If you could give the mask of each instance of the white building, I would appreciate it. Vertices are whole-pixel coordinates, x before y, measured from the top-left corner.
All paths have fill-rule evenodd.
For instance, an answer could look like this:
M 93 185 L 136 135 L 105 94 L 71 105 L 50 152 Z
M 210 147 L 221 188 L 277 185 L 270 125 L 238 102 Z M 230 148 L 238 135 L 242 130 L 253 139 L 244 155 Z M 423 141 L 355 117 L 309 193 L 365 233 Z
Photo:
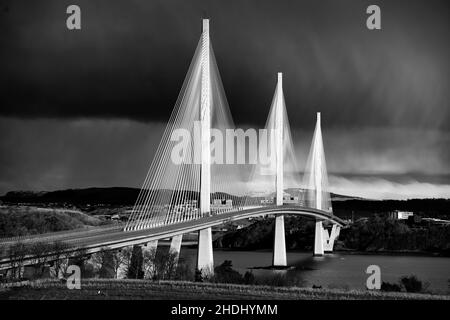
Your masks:
M 228 210 L 232 209 L 233 203 L 231 199 L 213 199 L 213 203 L 210 206 L 210 207 L 212 211 L 223 210 Z
M 394 211 L 389 213 L 389 217 L 395 220 L 407 220 L 409 217 L 414 215 L 414 213 L 413 212 L 403 211 L 396 210 Z

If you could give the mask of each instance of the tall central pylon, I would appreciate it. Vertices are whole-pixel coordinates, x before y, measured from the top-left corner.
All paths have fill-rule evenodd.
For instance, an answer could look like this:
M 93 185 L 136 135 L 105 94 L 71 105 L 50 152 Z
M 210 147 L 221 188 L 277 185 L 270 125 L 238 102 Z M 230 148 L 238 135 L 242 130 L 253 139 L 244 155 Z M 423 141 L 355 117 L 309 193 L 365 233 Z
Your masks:
M 276 205 L 283 205 L 283 163 L 284 159 L 283 154 L 283 137 L 284 121 L 283 117 L 284 113 L 283 106 L 283 100 L 282 77 L 282 73 L 278 73 L 277 91 L 276 94 L 277 98 L 276 105 L 275 117 L 275 121 L 276 159 Z
M 200 210 L 203 216 L 210 213 L 210 193 L 211 171 L 210 161 L 211 155 L 210 149 L 211 131 L 211 95 L 210 72 L 209 41 L 209 19 L 203 19 L 203 26 L 201 56 L 201 106 L 200 110 L 201 132 L 201 181 L 200 188 L 201 192 L 200 199 Z
M 226 131 L 235 127 L 231 115 L 210 39 L 208 18 L 202 21 L 202 32 L 192 60 L 173 110 L 137 199 L 124 230 L 131 231 L 156 228 L 168 225 L 187 222 L 238 209 L 242 204 L 239 195 L 232 194 L 237 190 L 235 184 L 240 181 L 240 168 L 223 165 L 218 154 L 223 151 L 219 145 L 211 143 L 219 136 L 224 136 Z M 213 271 L 213 259 L 211 227 L 199 231 L 198 269 L 205 273 Z M 179 248 L 179 239 L 175 238 L 173 248 Z
M 284 181 L 283 177 L 284 173 L 283 165 L 284 161 L 284 149 L 283 151 L 284 141 L 283 137 L 284 129 L 284 113 L 285 113 L 283 100 L 282 77 L 282 73 L 278 73 L 278 79 L 276 92 L 275 121 L 275 139 L 276 143 L 275 147 L 276 151 L 276 205 L 281 206 L 283 205 L 284 185 Z M 278 215 L 275 219 L 273 262 L 272 262 L 273 266 L 286 266 L 287 264 L 285 238 L 284 215 Z
M 211 167 L 211 153 L 210 149 L 211 133 L 211 94 L 210 71 L 210 52 L 209 29 L 209 19 L 203 19 L 202 45 L 201 50 L 201 105 L 200 110 L 201 132 L 201 161 L 200 200 L 200 211 L 202 216 L 210 215 Z M 199 231 L 198 240 L 198 248 L 197 267 L 205 277 L 213 272 L 213 259 L 212 236 L 211 228 L 207 228 Z

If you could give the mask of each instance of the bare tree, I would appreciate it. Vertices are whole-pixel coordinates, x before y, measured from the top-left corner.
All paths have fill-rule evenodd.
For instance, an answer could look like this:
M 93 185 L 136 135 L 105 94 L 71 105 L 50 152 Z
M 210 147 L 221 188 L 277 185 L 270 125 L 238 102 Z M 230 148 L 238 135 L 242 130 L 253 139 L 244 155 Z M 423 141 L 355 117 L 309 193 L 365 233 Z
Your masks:
M 130 263 L 127 270 L 127 278 L 132 279 L 141 279 L 144 277 L 143 262 L 143 256 L 142 247 L 138 245 L 134 245 L 132 251 L 132 253 Z
M 102 265 L 103 265 L 105 249 L 102 248 L 99 252 L 94 253 L 92 256 L 92 261 L 94 265 L 94 269 L 96 273 L 99 273 Z
M 95 253 L 92 257 L 92 259 L 95 265 L 95 273 L 101 278 L 111 278 L 111 274 L 115 278 L 117 278 L 117 271 L 120 266 L 120 263 L 117 267 L 118 262 L 117 261 L 118 256 L 117 251 L 106 248 L 102 248 L 99 252 Z
M 89 260 L 90 256 L 87 251 L 87 249 L 81 247 L 73 250 L 72 249 L 70 253 L 68 256 L 68 264 L 71 265 L 76 265 L 80 267 L 83 277 L 92 277 L 94 272 L 90 272 L 86 267 L 87 267 L 86 263 L 88 259 Z M 63 273 L 66 274 L 66 272 Z
M 49 261 L 51 252 L 52 252 L 52 244 L 45 242 L 37 242 L 33 244 L 32 244 L 30 249 L 35 259 L 36 264 L 35 264 L 37 271 L 35 275 L 38 277 L 42 277 L 46 263 Z
M 132 251 L 132 247 L 124 247 L 118 251 L 118 259 L 116 260 L 120 261 L 120 265 L 117 266 L 117 272 L 120 267 L 123 266 L 125 271 L 129 270 L 131 265 Z
M 26 257 L 30 251 L 28 246 L 24 243 L 20 241 L 19 241 L 10 246 L 9 249 L 8 254 L 10 261 L 11 268 L 12 274 L 12 278 L 17 279 L 21 279 L 22 277 L 22 271 L 24 263 Z
M 155 262 L 156 252 L 157 252 L 156 248 L 152 248 L 151 250 L 145 250 L 143 254 L 143 262 L 144 274 L 144 278 L 149 279 L 154 279 L 156 276 L 156 269 Z
M 118 276 L 118 272 L 122 265 L 124 265 L 126 261 L 125 257 L 127 257 L 123 254 L 122 254 L 120 249 L 118 250 L 113 250 L 113 266 L 115 274 L 115 278 L 119 277 Z
M 63 277 L 66 273 L 67 269 L 69 265 L 68 260 L 71 256 L 71 254 L 69 250 L 70 246 L 66 243 L 59 241 L 55 241 L 52 245 L 51 251 L 52 255 L 51 259 L 54 261 L 53 276 L 58 277 Z
M 175 277 L 177 267 L 178 253 L 173 251 L 170 251 L 165 254 L 161 253 L 156 255 L 156 253 L 152 254 L 152 251 L 148 251 L 148 253 L 144 258 L 144 265 L 147 271 L 149 271 L 147 278 L 150 278 L 156 280 L 162 280 L 171 279 Z

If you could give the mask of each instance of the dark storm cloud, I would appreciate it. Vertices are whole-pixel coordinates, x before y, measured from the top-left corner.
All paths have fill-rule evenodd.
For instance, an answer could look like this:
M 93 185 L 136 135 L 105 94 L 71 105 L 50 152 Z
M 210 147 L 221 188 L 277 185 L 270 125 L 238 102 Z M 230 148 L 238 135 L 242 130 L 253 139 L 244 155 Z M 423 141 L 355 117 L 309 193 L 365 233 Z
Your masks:
M 365 1 L 144 1 L 76 1 L 82 11 L 82 31 L 70 31 L 65 28 L 65 9 L 73 1 L 2 1 L 0 17 L 0 78 L 2 101 L 1 115 L 23 117 L 115 117 L 151 121 L 167 121 L 200 35 L 200 20 L 203 15 L 210 17 L 212 41 L 232 113 L 237 123 L 264 123 L 275 86 L 276 72 L 283 71 L 285 75 L 284 88 L 291 125 L 295 127 L 311 128 L 315 111 L 321 111 L 328 116 L 327 125 L 342 127 L 387 126 L 416 127 L 449 130 L 449 83 L 448 4 L 442 1 L 377 1 L 382 10 L 382 31 L 369 31 L 365 26 L 365 10 L 371 2 Z
M 89 119 L 17 119 L 0 117 L 0 195 L 12 190 L 52 190 L 98 186 L 117 186 L 140 187 L 143 181 L 160 139 L 165 123 L 147 123 L 118 119 L 111 120 Z M 450 197 L 450 161 L 443 160 L 442 155 L 435 152 L 436 146 L 443 147 L 450 144 L 450 134 L 440 135 L 432 131 L 416 131 L 356 129 L 350 130 L 332 129 L 324 132 L 324 139 L 331 191 L 338 193 L 373 198 Z M 304 169 L 312 135 L 311 131 L 295 131 L 294 135 L 299 169 Z M 415 142 L 410 144 L 411 134 Z
M 376 1 L 382 11 L 382 31 L 370 31 L 365 27 L 366 7 L 373 2 L 354 0 L 264 1 L 106 0 L 49 1 L 0 0 L 0 194 L 16 189 L 49 190 L 98 186 L 140 186 L 173 107 L 200 36 L 202 15 L 210 18 L 212 42 L 233 118 L 238 126 L 246 128 L 264 125 L 274 92 L 277 72 L 284 72 L 284 92 L 300 170 L 304 168 L 312 137 L 315 113 L 321 110 L 323 134 L 331 191 L 371 198 L 450 197 L 450 170 L 449 41 L 448 3 L 444 1 Z M 82 9 L 82 31 L 70 31 L 65 27 L 66 7 L 77 3 Z
M 55 190 L 75 187 L 108 186 L 121 186 L 140 187 L 157 146 L 164 127 L 162 123 L 147 123 L 124 120 L 71 120 L 49 119 L 6 119 L 0 117 L 0 186 L 0 195 L 12 190 Z

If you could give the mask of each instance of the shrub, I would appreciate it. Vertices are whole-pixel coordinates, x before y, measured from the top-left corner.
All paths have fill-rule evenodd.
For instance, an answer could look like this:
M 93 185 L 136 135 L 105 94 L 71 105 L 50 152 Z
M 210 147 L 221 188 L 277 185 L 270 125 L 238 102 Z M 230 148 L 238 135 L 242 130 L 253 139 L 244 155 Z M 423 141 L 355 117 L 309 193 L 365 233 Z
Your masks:
M 399 285 L 394 283 L 382 282 L 381 287 L 381 291 L 399 292 L 401 291 L 401 286 Z
M 423 283 L 414 275 L 410 275 L 412 276 L 405 276 L 400 278 L 400 282 L 407 292 L 421 292 L 425 290 Z
M 247 271 L 244 275 L 243 282 L 246 284 L 251 285 L 255 284 L 256 280 L 255 277 L 251 271 Z
M 243 283 L 243 278 L 241 274 L 232 268 L 232 261 L 230 260 L 225 260 L 222 264 L 214 269 L 214 275 L 213 280 L 214 282 L 225 283 L 234 283 L 236 284 Z
M 144 277 L 143 262 L 143 256 L 142 249 L 139 245 L 134 245 L 131 257 L 130 264 L 128 267 L 127 272 L 127 278 L 132 279 L 141 279 Z
M 197 269 L 195 271 L 194 281 L 197 282 L 203 282 L 204 279 L 203 278 L 201 270 Z

